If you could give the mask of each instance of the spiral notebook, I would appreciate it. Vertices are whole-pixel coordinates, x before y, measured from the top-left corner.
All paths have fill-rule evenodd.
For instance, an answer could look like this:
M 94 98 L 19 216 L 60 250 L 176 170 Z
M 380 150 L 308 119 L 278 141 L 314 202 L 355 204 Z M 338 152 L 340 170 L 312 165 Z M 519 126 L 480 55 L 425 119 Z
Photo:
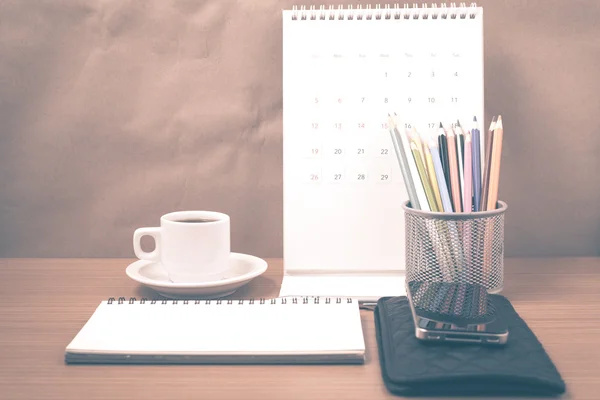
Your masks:
M 422 134 L 437 132 L 440 122 L 472 121 L 474 115 L 480 122 L 484 119 L 483 9 L 475 4 L 449 3 L 414 6 L 410 5 L 302 6 L 283 11 L 283 135 L 284 243 L 285 274 L 280 295 L 352 296 L 365 301 L 404 294 L 405 222 L 401 205 L 408 197 L 388 129 L 388 113 L 397 115 L 405 129 L 415 128 Z
M 65 349 L 66 363 L 246 363 L 364 363 L 365 347 L 358 302 L 350 298 L 293 298 L 245 300 L 142 300 L 119 298 L 101 302 L 91 317 Z

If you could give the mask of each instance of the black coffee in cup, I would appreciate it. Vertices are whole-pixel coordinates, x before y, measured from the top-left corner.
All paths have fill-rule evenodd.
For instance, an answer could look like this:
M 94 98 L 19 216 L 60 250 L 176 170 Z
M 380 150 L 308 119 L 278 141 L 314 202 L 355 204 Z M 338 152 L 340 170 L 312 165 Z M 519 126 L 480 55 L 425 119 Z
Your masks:
M 176 222 L 185 223 L 206 223 L 219 221 L 215 219 L 204 219 L 196 218 L 194 219 L 186 219 L 176 220 Z

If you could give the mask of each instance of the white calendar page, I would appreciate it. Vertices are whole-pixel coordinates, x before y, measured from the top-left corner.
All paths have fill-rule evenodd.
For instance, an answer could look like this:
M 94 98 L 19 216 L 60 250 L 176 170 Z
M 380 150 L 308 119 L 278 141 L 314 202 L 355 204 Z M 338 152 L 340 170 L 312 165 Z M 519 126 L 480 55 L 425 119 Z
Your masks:
M 401 9 L 399 20 L 394 17 L 375 19 L 376 10 L 335 10 L 336 20 L 329 20 L 330 10 L 324 10 L 325 20 L 320 20 L 321 10 L 315 10 L 316 19 L 311 19 L 312 11 L 283 11 L 283 116 L 284 258 L 286 274 L 303 273 L 320 274 L 370 272 L 403 272 L 405 252 L 404 216 L 401 205 L 408 197 L 387 126 L 387 113 L 397 113 L 406 128 L 415 127 L 421 134 L 436 133 L 440 123 L 449 124 L 459 119 L 463 127 L 470 128 L 473 115 L 483 122 L 483 36 L 481 8 L 466 8 L 467 18 L 452 17 L 422 18 L 433 10 Z M 366 19 L 366 14 L 373 14 L 373 19 Z M 341 11 L 344 19 L 337 19 Z

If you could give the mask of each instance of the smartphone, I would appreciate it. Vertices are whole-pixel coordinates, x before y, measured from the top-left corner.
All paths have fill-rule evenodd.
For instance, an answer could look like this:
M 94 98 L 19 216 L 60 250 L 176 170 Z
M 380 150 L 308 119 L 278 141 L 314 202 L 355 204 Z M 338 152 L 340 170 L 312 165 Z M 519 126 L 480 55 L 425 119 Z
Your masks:
M 488 296 L 487 290 L 482 285 L 462 283 L 411 281 L 406 283 L 406 290 L 413 317 L 416 339 L 427 341 L 444 341 L 502 345 L 507 343 L 509 334 L 508 327 L 496 312 Z

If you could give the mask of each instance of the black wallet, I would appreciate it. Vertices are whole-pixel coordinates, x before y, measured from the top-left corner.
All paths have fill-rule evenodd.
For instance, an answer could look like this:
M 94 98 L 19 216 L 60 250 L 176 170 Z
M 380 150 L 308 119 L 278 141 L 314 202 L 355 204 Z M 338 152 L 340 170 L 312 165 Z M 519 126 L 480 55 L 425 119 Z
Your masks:
M 497 313 L 508 324 L 509 332 L 508 344 L 501 346 L 489 346 L 464 343 L 424 342 L 415 337 L 413 320 L 409 303 L 406 297 L 385 297 L 378 300 L 374 315 L 381 367 L 384 382 L 389 391 L 395 394 L 406 396 L 552 396 L 559 395 L 565 392 L 565 384 L 556 368 L 535 335 L 520 317 L 506 298 L 499 295 L 489 295 Z

